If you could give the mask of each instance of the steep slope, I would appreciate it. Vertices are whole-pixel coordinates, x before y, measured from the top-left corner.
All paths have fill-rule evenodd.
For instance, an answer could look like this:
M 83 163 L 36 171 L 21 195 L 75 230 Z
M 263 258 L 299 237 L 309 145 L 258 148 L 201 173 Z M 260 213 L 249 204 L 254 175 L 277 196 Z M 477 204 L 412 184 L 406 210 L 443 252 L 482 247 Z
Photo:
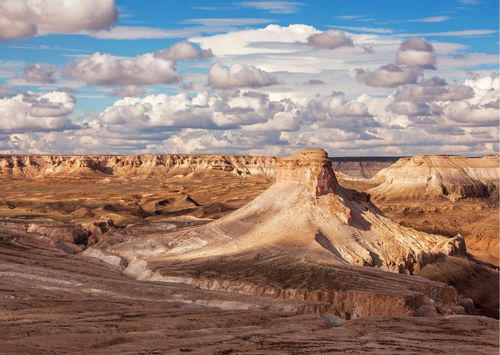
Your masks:
M 465 246 L 461 237 L 447 238 L 427 234 L 403 227 L 382 216 L 366 194 L 344 189 L 338 185 L 326 153 L 320 149 L 301 152 L 277 162 L 276 183 L 246 206 L 209 224 L 166 234 L 109 236 L 85 251 L 86 255 L 97 257 L 112 263 L 129 275 L 142 279 L 188 283 L 204 288 L 285 298 L 327 301 L 322 307 L 315 306 L 314 311 L 330 311 L 345 317 L 368 315 L 420 314 L 423 307 L 431 312 L 454 312 L 460 309 L 455 291 L 451 288 L 419 278 L 391 273 L 374 268 L 360 268 L 359 266 L 372 266 L 400 273 L 411 273 L 443 255 L 464 254 Z
M 378 172 L 371 180 L 379 185 L 369 190 L 370 194 L 386 199 L 410 199 L 433 198 L 446 198 L 452 201 L 470 197 L 475 198 L 487 198 L 500 182 L 499 156 L 488 156 L 480 158 L 468 158 L 461 156 L 450 156 L 436 155 L 434 156 L 417 156 L 406 158 L 402 158 L 392 165 Z

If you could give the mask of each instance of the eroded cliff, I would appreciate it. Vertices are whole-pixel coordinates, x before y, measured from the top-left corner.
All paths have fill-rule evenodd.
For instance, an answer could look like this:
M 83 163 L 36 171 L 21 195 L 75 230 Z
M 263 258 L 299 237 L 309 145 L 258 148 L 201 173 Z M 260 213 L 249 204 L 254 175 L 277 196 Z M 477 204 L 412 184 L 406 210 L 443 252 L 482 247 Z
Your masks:
M 446 198 L 453 201 L 465 198 L 487 198 L 494 189 L 498 186 L 500 178 L 499 156 L 489 156 L 478 158 L 468 158 L 461 156 L 451 156 L 435 155 L 433 156 L 417 156 L 401 159 L 389 167 L 381 170 L 372 178 L 371 182 L 379 184 L 369 192 L 386 199 L 399 199 Z
M 240 175 L 253 175 L 257 174 L 268 175 L 273 175 L 276 158 L 263 156 L 211 155 L 190 155 L 172 154 L 164 155 L 147 154 L 143 155 L 110 155 L 88 156 L 15 155 L 0 155 L 0 176 L 35 178 L 54 177 L 67 177 L 100 178 L 108 176 L 125 177 L 143 177 L 166 174 L 173 172 L 180 169 L 191 171 L 207 169 L 231 172 Z

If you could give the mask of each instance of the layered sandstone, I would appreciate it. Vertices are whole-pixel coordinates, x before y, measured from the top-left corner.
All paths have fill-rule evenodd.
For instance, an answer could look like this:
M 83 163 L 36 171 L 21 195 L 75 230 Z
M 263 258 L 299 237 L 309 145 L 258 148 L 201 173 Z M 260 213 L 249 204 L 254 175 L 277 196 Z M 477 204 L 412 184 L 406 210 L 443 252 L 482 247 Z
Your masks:
M 142 177 L 165 174 L 181 169 L 191 172 L 204 169 L 226 171 L 241 175 L 274 175 L 275 157 L 226 155 L 186 155 L 176 154 L 164 155 L 146 154 L 144 155 L 110 155 L 88 156 L 15 155 L 6 155 L 0 156 L 0 176 L 34 178 L 59 177 L 101 178 L 106 176 L 127 177 Z
M 289 158 L 279 159 L 276 163 L 276 183 L 249 204 L 211 223 L 166 234 L 162 233 L 137 237 L 128 235 L 125 242 L 119 237 L 115 243 L 103 240 L 86 250 L 85 254 L 107 260 L 118 256 L 116 266 L 126 274 L 140 279 L 187 283 L 203 288 L 265 296 L 327 302 L 324 307 L 315 311 L 329 311 L 344 317 L 371 315 L 417 315 L 423 312 L 440 313 L 459 312 L 458 296 L 452 288 L 422 279 L 397 273 L 411 273 L 445 255 L 461 255 L 466 252 L 462 237 L 449 238 L 428 234 L 398 225 L 382 215 L 371 202 L 368 194 L 345 189 L 338 185 L 326 152 L 319 150 L 301 151 Z
M 487 156 L 479 158 L 468 158 L 461 156 L 453 156 L 435 155 L 433 156 L 417 156 L 406 158 L 402 158 L 392 165 L 378 172 L 371 181 L 379 185 L 369 190 L 371 194 L 387 199 L 405 199 L 446 198 L 453 201 L 465 198 L 486 198 L 498 186 L 500 177 L 499 156 Z
M 35 178 L 58 177 L 89 178 L 103 178 L 112 176 L 123 177 L 146 177 L 152 175 L 162 175 L 180 169 L 195 171 L 209 169 L 230 172 L 243 176 L 250 175 L 260 175 L 273 176 L 275 172 L 276 157 L 240 155 L 219 155 L 147 154 L 143 155 L 92 155 L 88 156 L 40 155 L 0 155 L 0 177 Z M 394 161 L 389 158 L 354 158 L 350 160 L 346 158 L 336 158 L 331 161 L 334 171 L 347 174 L 350 179 L 365 179 L 370 178 L 377 172 Z

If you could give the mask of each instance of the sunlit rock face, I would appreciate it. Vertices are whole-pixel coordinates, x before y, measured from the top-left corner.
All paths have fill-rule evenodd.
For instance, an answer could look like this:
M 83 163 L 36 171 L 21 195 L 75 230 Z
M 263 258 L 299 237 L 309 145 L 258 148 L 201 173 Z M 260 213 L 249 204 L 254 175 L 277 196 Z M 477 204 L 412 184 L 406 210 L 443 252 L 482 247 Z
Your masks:
M 317 149 L 319 150 L 307 150 L 301 151 L 287 158 L 278 159 L 276 170 L 276 182 L 295 182 L 307 186 L 313 195 L 320 196 L 329 193 L 335 193 L 338 184 L 326 151 Z
M 417 156 L 400 159 L 392 165 L 379 171 L 372 179 L 378 186 L 369 191 L 375 195 L 388 199 L 445 198 L 454 201 L 465 198 L 485 198 L 498 186 L 500 177 L 499 156 L 488 156 L 480 158 L 468 158 L 461 156 L 453 156 L 435 155 L 433 156 Z
M 217 170 L 231 172 L 242 176 L 251 175 L 274 175 L 276 158 L 272 157 L 258 156 L 218 155 L 144 154 L 146 155 L 122 155 L 72 156 L 32 155 L 28 156 L 16 155 L 0 155 L 0 176 L 35 178 L 54 177 L 70 177 L 97 178 L 109 176 L 124 177 L 143 177 L 166 174 L 174 169 L 205 170 Z

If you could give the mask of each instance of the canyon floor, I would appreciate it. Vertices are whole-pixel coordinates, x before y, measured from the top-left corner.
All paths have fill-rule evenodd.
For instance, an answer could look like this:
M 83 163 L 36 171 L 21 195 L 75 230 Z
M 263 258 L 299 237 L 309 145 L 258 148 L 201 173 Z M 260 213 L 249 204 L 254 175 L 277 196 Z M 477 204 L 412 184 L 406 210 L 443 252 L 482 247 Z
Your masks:
M 452 285 L 465 297 L 473 299 L 475 308 L 473 315 L 455 315 L 412 317 L 407 316 L 387 317 L 376 316 L 345 319 L 329 314 L 296 312 L 311 302 L 211 290 L 174 282 L 139 281 L 126 276 L 108 263 L 86 256 L 81 252 L 98 243 L 128 235 L 148 235 L 181 230 L 186 227 L 201 226 L 223 217 L 247 204 L 271 186 L 275 178 L 263 175 L 240 176 L 226 171 L 207 170 L 195 172 L 177 169 L 175 173 L 136 179 L 111 177 L 91 178 L 54 178 L 32 179 L 0 177 L 0 353 L 177 353 L 221 354 L 242 353 L 257 354 L 310 353 L 463 353 L 498 354 L 498 252 L 498 205 L 494 196 L 489 200 L 468 199 L 456 202 L 442 201 L 425 202 L 391 201 L 376 197 L 373 202 L 387 216 L 399 223 L 422 231 L 450 236 L 463 234 L 470 254 L 467 258 L 450 257 L 426 266 L 410 277 L 430 279 Z M 367 192 L 373 185 L 362 178 L 365 173 L 357 171 L 355 180 L 339 178 L 341 186 Z

